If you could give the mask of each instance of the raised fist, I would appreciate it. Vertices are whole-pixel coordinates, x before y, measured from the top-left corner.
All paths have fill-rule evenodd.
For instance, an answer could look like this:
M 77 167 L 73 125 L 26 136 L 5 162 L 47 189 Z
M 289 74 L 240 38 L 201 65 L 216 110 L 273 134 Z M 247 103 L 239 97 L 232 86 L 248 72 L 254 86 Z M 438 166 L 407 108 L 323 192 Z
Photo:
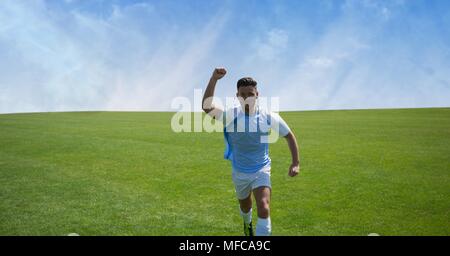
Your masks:
M 216 67 L 212 75 L 213 78 L 218 80 L 225 76 L 226 72 L 227 72 L 225 68 L 219 67 L 217 69 Z

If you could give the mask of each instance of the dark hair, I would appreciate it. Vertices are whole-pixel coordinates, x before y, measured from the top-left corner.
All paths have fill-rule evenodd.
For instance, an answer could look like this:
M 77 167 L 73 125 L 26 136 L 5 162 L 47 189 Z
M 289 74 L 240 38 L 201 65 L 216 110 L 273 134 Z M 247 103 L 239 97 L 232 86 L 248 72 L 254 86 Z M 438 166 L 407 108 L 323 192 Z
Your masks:
M 239 89 L 241 87 L 245 87 L 249 86 L 256 87 L 257 85 L 257 83 L 253 78 L 249 77 L 245 77 L 240 79 L 239 79 L 237 83 L 237 89 Z

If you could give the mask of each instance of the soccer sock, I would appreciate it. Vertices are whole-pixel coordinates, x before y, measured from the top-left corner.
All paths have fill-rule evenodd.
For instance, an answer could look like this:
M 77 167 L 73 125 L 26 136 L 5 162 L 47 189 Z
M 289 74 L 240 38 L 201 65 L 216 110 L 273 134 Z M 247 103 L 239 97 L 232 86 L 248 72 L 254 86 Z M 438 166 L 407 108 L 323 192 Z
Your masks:
M 239 206 L 240 210 L 240 213 L 243 218 L 245 223 L 248 224 L 252 221 L 252 209 L 250 208 L 249 212 L 246 213 L 245 214 Z
M 256 227 L 256 233 L 255 231 L 256 236 L 270 236 L 271 234 L 271 222 L 270 217 L 266 218 L 258 218 L 258 219 Z

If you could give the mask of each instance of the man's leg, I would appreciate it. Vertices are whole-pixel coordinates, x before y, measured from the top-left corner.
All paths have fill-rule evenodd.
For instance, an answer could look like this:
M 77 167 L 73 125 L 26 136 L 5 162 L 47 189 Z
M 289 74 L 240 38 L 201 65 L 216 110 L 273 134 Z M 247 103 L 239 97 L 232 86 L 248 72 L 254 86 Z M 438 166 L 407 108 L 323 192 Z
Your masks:
M 249 236 L 253 236 L 252 221 L 252 203 L 251 192 L 248 197 L 244 199 L 239 199 L 240 209 L 241 216 L 243 217 L 244 223 L 244 231 L 245 235 Z
M 253 236 L 252 219 L 252 201 L 251 194 L 252 190 L 251 185 L 249 182 L 248 175 L 238 172 L 233 170 L 232 175 L 232 179 L 235 186 L 236 193 L 239 203 L 240 213 L 243 218 L 244 222 L 244 235 L 249 236 Z
M 240 198 L 239 201 L 241 212 L 246 213 L 247 213 L 252 210 L 252 201 L 251 194 L 248 194 L 250 195 L 246 198 L 241 200 Z
M 261 186 L 254 189 L 253 192 L 255 197 L 257 208 L 258 219 L 256 227 L 256 236 L 267 236 L 271 235 L 271 230 L 270 209 L 269 205 L 270 203 L 271 191 L 270 187 L 265 186 Z

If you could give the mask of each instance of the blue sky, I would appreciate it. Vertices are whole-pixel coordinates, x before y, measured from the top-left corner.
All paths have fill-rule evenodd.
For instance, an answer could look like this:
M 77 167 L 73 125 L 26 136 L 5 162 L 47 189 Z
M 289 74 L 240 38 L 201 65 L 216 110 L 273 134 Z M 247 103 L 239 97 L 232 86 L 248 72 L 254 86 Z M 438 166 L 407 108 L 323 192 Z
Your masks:
M 195 88 L 204 88 L 214 67 L 225 66 L 229 74 L 218 83 L 217 95 L 222 97 L 235 95 L 235 83 L 242 76 L 253 76 L 258 82 L 261 96 L 280 97 L 281 110 L 428 107 L 449 107 L 450 98 L 450 0 L 397 0 L 385 1 L 365 0 L 249 1 L 160 1 L 78 0 L 54 1 L 26 0 L 22 1 L 4 0 L 0 2 L 0 113 L 46 111 L 107 110 L 170 110 L 172 99 L 179 96 L 193 98 Z

